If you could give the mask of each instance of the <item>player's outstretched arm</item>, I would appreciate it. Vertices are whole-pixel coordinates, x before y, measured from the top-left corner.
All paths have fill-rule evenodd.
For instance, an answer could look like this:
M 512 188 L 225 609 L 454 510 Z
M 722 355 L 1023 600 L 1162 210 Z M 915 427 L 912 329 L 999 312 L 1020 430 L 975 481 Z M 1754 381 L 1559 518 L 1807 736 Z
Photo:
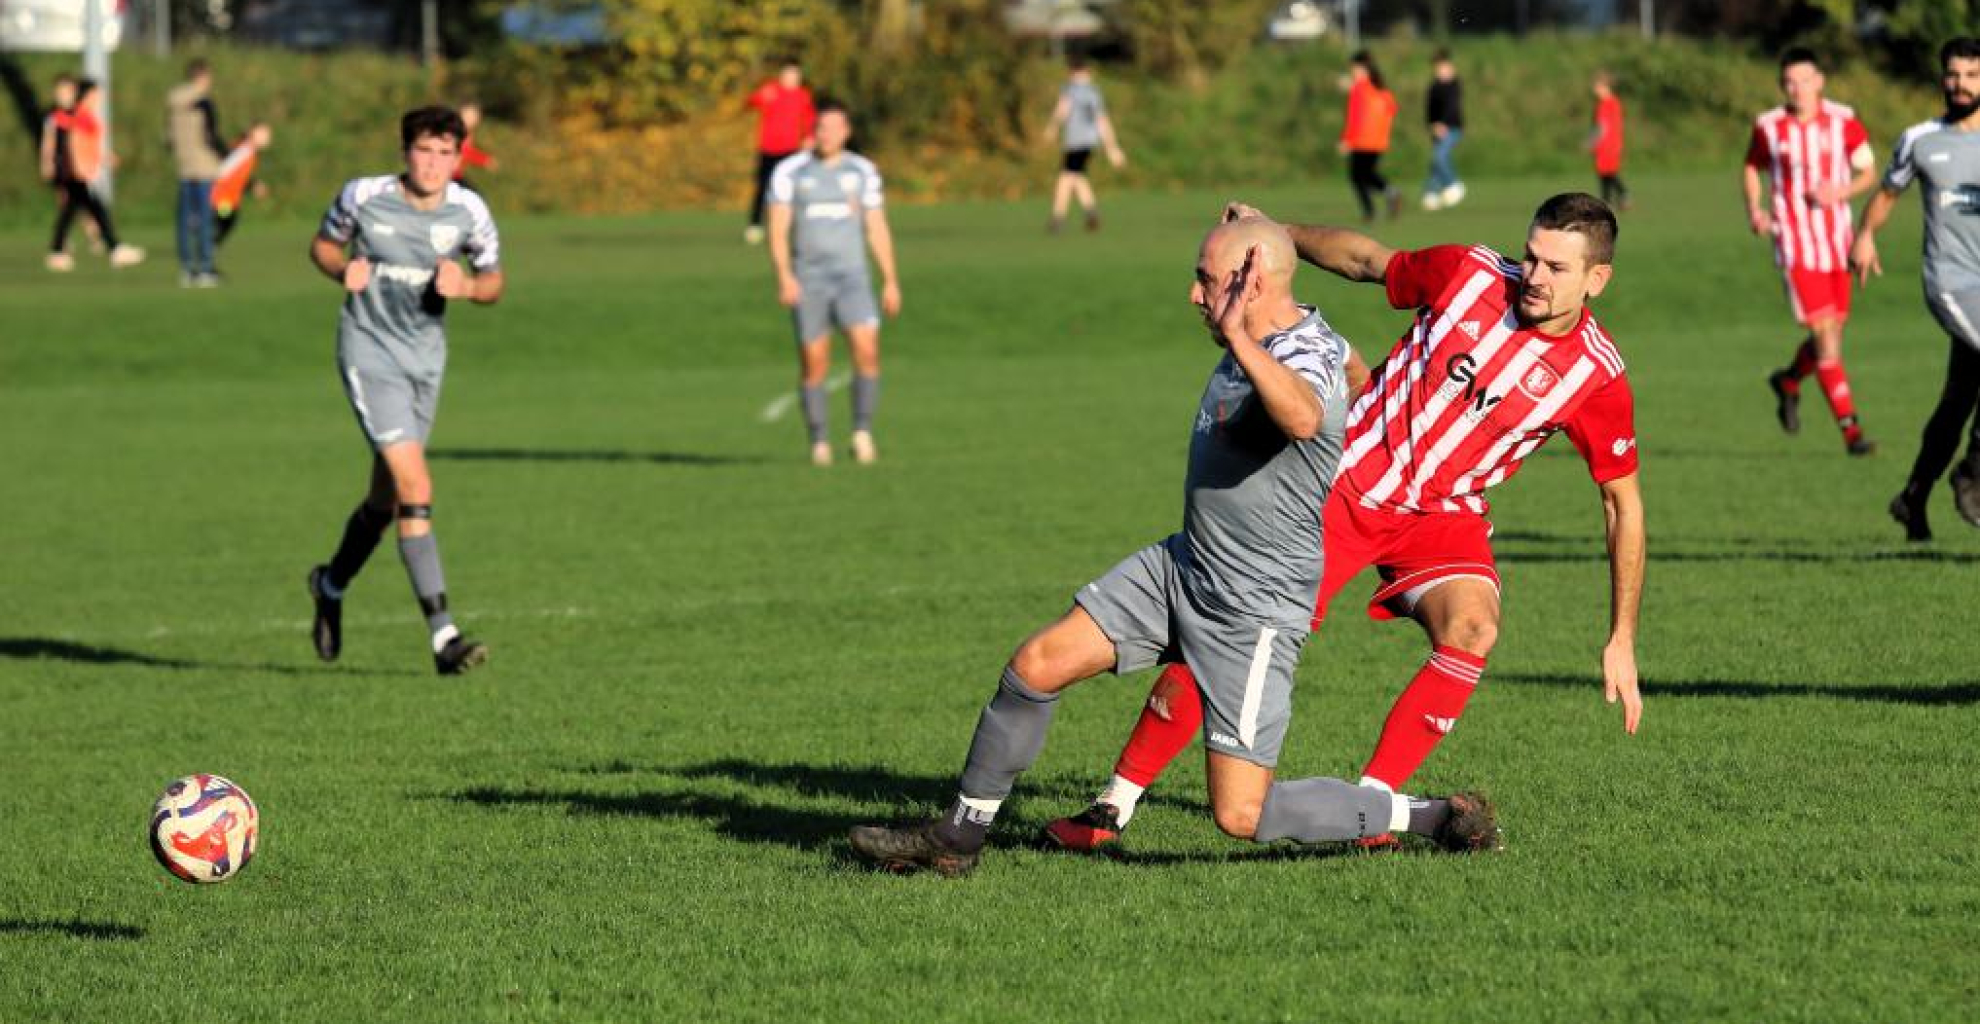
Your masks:
M 1307 226 L 1283 224 L 1294 241 L 1298 256 L 1304 261 L 1353 281 L 1378 283 L 1385 281 L 1387 266 L 1396 251 L 1370 237 L 1349 230 L 1316 225 Z M 1231 201 L 1226 204 L 1221 217 L 1223 222 L 1252 218 L 1273 219 L 1260 210 L 1242 202 Z
M 1635 657 L 1635 643 L 1646 558 L 1646 532 L 1638 474 L 1631 474 L 1600 484 L 1605 513 L 1612 586 L 1612 619 L 1610 636 L 1602 654 L 1606 701 L 1623 704 L 1625 732 L 1636 733 L 1643 711 Z
M 1356 400 L 1367 386 L 1372 374 L 1370 369 L 1354 347 L 1349 344 L 1344 367 L 1349 402 Z
M 1901 193 L 1887 186 L 1880 189 L 1866 206 L 1850 255 L 1850 262 L 1858 277 L 1859 284 L 1867 285 L 1869 278 L 1883 274 L 1874 235 L 1885 224 L 1900 198 Z
M 882 279 L 881 300 L 883 311 L 889 317 L 898 316 L 902 305 L 902 299 L 897 277 L 893 242 L 889 223 L 882 208 L 868 208 L 865 213 L 865 232 L 869 248 Z

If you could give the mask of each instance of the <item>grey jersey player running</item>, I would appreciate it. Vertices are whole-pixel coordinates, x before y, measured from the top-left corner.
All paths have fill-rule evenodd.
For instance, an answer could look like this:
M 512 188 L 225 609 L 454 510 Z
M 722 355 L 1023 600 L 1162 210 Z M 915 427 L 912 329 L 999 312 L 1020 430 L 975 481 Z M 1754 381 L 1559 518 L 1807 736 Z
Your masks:
M 1080 681 L 1108 671 L 1124 674 L 1178 659 L 1190 665 L 1203 691 L 1210 800 L 1218 826 L 1237 839 L 1321 842 L 1357 839 L 1370 827 L 1417 830 L 1454 850 L 1495 846 L 1496 830 L 1489 807 L 1469 793 L 1446 800 L 1419 800 L 1330 778 L 1275 783 L 1273 770 L 1290 717 L 1293 677 L 1320 582 L 1323 507 L 1342 452 L 1348 346 L 1314 308 L 1297 304 L 1290 291 L 1296 251 L 1283 227 L 1260 218 L 1221 224 L 1206 237 L 1199 253 L 1191 296 L 1225 355 L 1215 367 L 1196 413 L 1187 469 L 1183 530 L 1136 553 L 1076 594 L 1071 610 L 1018 646 L 978 722 L 954 804 L 942 818 L 903 828 L 859 827 L 849 836 L 855 853 L 892 871 L 926 868 L 954 877 L 975 867 L 998 808 L 1039 754 L 1060 693 Z
M 1069 77 L 1062 89 L 1044 134 L 1049 142 L 1057 135 L 1062 151 L 1062 165 L 1055 182 L 1048 232 L 1056 233 L 1062 229 L 1071 201 L 1077 199 L 1084 213 L 1087 231 L 1098 230 L 1100 223 L 1097 201 L 1087 170 L 1093 149 L 1102 148 L 1111 164 L 1117 168 L 1125 165 L 1126 157 L 1118 142 L 1103 99 L 1084 58 L 1074 57 L 1069 60 Z
M 845 107 L 829 101 L 819 106 L 814 132 L 815 150 L 794 154 L 775 167 L 770 182 L 769 237 L 780 302 L 791 309 L 800 358 L 800 397 L 815 465 L 831 464 L 826 397 L 832 327 L 837 326 L 847 337 L 854 367 L 851 389 L 853 410 L 852 454 L 859 463 L 872 463 L 878 456 L 872 433 L 880 380 L 879 333 L 880 311 L 896 317 L 902 305 L 890 228 L 885 217 L 882 179 L 873 162 L 847 149 L 853 129 Z M 867 266 L 868 249 L 883 278 L 877 311 Z
M 396 521 L 400 553 L 429 630 L 436 667 L 441 674 L 463 673 L 487 660 L 487 646 L 464 637 L 452 620 L 432 522 L 432 486 L 424 449 L 435 419 L 447 355 L 444 316 L 448 299 L 490 304 L 500 299 L 504 285 L 497 228 L 480 195 L 452 181 L 466 131 L 458 114 L 442 106 L 409 111 L 400 121 L 405 170 L 397 175 L 357 178 L 347 183 L 325 216 L 309 252 L 315 265 L 346 292 L 338 324 L 337 361 L 343 389 L 372 452 L 368 493 L 347 520 L 340 544 L 329 562 L 312 569 L 307 582 L 315 605 L 313 639 L 320 658 L 334 661 L 340 653 L 343 596 L 389 526 Z
M 1899 139 L 1881 189 L 1868 205 L 1850 259 L 1864 282 L 1881 271 L 1875 238 L 1907 186 L 1919 182 L 1925 224 L 1923 278 L 1925 303 L 1950 338 L 1949 360 L 1941 396 L 1924 429 L 1919 451 L 1905 487 L 1891 502 L 1888 512 L 1905 528 L 1910 541 L 1931 539 L 1926 502 L 1937 480 L 1954 458 L 1963 428 L 1970 430 L 1967 453 L 1950 475 L 1956 511 L 1967 523 L 1980 528 L 1980 38 L 1962 37 L 1946 42 L 1940 52 L 1944 114 L 1910 128 Z

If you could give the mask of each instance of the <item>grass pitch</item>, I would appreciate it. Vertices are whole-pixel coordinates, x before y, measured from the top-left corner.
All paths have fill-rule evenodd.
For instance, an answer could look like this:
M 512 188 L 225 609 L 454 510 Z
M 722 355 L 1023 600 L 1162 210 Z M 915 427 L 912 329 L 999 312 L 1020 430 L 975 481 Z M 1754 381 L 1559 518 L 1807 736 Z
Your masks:
M 1495 858 L 1361 857 L 1243 848 L 1208 821 L 1199 756 L 1186 755 L 1137 819 L 1122 860 L 1030 853 L 1021 840 L 1102 780 L 1148 680 L 1096 681 L 1071 695 L 980 873 L 963 882 L 872 875 L 846 860 L 845 827 L 932 810 L 948 799 L 974 718 L 1010 648 L 1119 557 L 1175 527 L 1189 419 L 1214 353 L 1185 300 L 1196 240 L 1224 195 L 1122 197 L 1101 235 L 1045 238 L 1037 203 L 895 210 L 908 312 L 887 330 L 880 466 L 809 468 L 793 411 L 774 416 L 795 368 L 762 251 L 740 246 L 735 216 L 504 221 L 510 296 L 496 309 L 459 309 L 435 455 L 437 530 L 463 625 L 493 646 L 493 664 L 462 681 L 435 679 L 403 572 L 386 544 L 350 596 L 345 661 L 319 666 L 308 649 L 304 570 L 326 556 L 364 480 L 366 454 L 333 375 L 334 288 L 305 265 L 309 223 L 251 225 L 224 253 L 227 289 L 181 293 L 164 267 L 44 276 L 34 234 L 11 234 L 0 276 L 0 716 L 10 725 L 3 811 L 14 850 L 0 893 L 0 1019 L 25 1020 L 663 1020 L 1962 1019 L 1980 1001 L 1980 859 L 1969 788 L 1980 764 L 1980 673 L 1973 668 L 1980 538 L 1935 495 L 1936 544 L 1907 547 L 1881 509 L 1901 483 L 1941 375 L 1945 344 L 1917 296 L 1916 212 L 1907 206 L 1884 246 L 1890 276 L 1861 295 L 1847 350 L 1862 414 L 1883 453 L 1849 461 L 1812 391 L 1799 439 L 1778 433 L 1763 380 L 1794 340 L 1765 245 L 1744 235 L 1730 177 L 1644 179 L 1625 223 L 1615 290 L 1599 303 L 1637 385 L 1652 551 L 1640 652 L 1649 708 L 1634 739 L 1598 694 L 1608 595 L 1598 496 L 1563 440 L 1500 492 L 1494 516 L 1507 592 L 1503 638 L 1464 724 L 1417 777 L 1417 789 L 1484 786 L 1499 798 L 1510 848 Z M 1355 584 L 1305 658 L 1284 771 L 1353 775 L 1424 646 L 1415 628 L 1362 618 Z M 178 884 L 152 864 L 142 836 L 149 802 L 167 779 L 198 770 L 234 777 L 262 806 L 263 850 L 241 879 L 215 888 Z M 1379 228 L 1393 242 L 1482 241 L 1515 248 L 1536 200 L 1575 181 L 1476 182 L 1464 208 Z M 1299 290 L 1375 359 L 1405 325 L 1375 290 L 1307 270 Z M 1254 196 L 1286 218 L 1344 217 L 1344 185 Z

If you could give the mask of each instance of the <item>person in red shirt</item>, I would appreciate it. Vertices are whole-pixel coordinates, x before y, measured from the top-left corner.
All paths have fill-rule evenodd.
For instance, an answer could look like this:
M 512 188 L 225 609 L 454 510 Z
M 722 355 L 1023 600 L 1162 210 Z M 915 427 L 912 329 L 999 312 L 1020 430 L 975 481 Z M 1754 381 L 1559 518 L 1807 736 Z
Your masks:
M 1797 47 L 1782 54 L 1779 82 L 1786 102 L 1756 117 L 1741 176 L 1750 226 L 1755 235 L 1770 237 L 1794 317 L 1807 330 L 1788 365 L 1768 376 L 1780 425 L 1789 434 L 1798 433 L 1801 381 L 1812 374 L 1819 381 L 1850 456 L 1867 456 L 1877 448 L 1860 427 L 1841 353 L 1844 324 L 1849 316 L 1852 284 L 1848 260 L 1853 241 L 1851 199 L 1875 187 L 1877 173 L 1867 131 L 1849 107 L 1823 98 L 1824 77 L 1814 52 Z M 1763 205 L 1763 178 L 1771 183 L 1771 201 Z
M 1592 130 L 1584 147 L 1592 153 L 1602 199 L 1616 210 L 1627 211 L 1630 207 L 1629 193 L 1621 177 L 1624 142 L 1624 108 L 1614 91 L 1613 78 L 1608 71 L 1600 71 L 1594 77 L 1592 87 L 1596 100 Z
M 1484 491 L 1508 478 L 1551 437 L 1563 432 L 1586 463 L 1604 506 L 1611 571 L 1610 634 L 1600 659 L 1606 698 L 1623 704 L 1625 731 L 1634 734 L 1642 717 L 1634 645 L 1646 552 L 1633 397 L 1619 352 L 1586 304 L 1610 283 L 1617 222 L 1608 207 L 1590 194 L 1568 193 L 1549 198 L 1535 213 L 1521 260 L 1510 260 L 1483 246 L 1446 245 L 1402 253 L 1344 228 L 1290 227 L 1300 258 L 1353 281 L 1384 284 L 1391 306 L 1413 312 L 1411 326 L 1351 400 L 1339 470 L 1324 513 L 1324 565 L 1313 622 L 1317 631 L 1330 599 L 1370 564 L 1381 576 L 1367 610 L 1374 619 L 1408 616 L 1422 625 L 1434 650 L 1388 714 L 1360 784 L 1398 791 L 1454 726 L 1480 680 L 1500 622 L 1500 585 L 1491 548 Z M 1158 678 L 1106 789 L 1085 812 L 1047 825 L 1044 840 L 1065 849 L 1090 851 L 1118 837 L 1143 793 L 1203 725 L 1202 700 L 1189 666 L 1178 663 Z M 1371 836 L 1363 845 L 1394 845 L 1392 837 Z M 1226 216 L 1261 215 L 1236 204 Z
M 786 158 L 811 145 L 816 117 L 816 109 L 812 92 L 803 84 L 801 64 L 793 59 L 783 62 L 776 77 L 757 88 L 748 99 L 748 105 L 758 113 L 757 142 L 758 158 L 755 189 L 749 224 L 745 231 L 745 240 L 751 244 L 760 244 L 765 236 L 763 225 L 767 190 L 772 172 Z
M 1356 52 L 1351 59 L 1347 112 L 1338 150 L 1349 157 L 1350 178 L 1362 211 L 1364 222 L 1372 222 L 1375 216 L 1373 196 L 1384 196 L 1391 219 L 1398 215 L 1401 207 L 1401 196 L 1380 173 L 1379 162 L 1390 146 L 1391 128 L 1398 109 L 1396 98 L 1385 86 L 1382 74 L 1369 53 L 1365 50 Z
M 499 161 L 494 155 L 478 146 L 475 141 L 474 134 L 482 120 L 483 111 L 478 103 L 470 102 L 459 106 L 457 110 L 469 134 L 461 140 L 459 163 L 454 172 L 454 180 L 473 188 L 465 176 L 469 167 L 492 172 L 499 169 Z
M 110 212 L 92 188 L 116 159 L 104 146 L 99 93 L 95 82 L 84 78 L 77 83 L 73 108 L 52 114 L 51 124 L 64 142 L 56 148 L 64 157 L 55 168 L 55 182 L 66 198 L 59 208 L 45 265 L 50 271 L 67 272 L 75 266 L 67 251 L 67 236 L 76 215 L 83 212 L 95 222 L 102 242 L 109 247 L 108 259 L 111 267 L 122 268 L 143 262 L 145 250 L 119 241 Z

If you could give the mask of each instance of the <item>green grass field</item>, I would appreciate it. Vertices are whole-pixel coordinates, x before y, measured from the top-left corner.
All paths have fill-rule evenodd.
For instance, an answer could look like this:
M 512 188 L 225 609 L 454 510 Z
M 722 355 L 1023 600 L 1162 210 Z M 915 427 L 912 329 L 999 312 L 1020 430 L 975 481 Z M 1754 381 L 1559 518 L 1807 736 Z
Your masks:
M 1361 857 L 1240 847 L 1212 827 L 1197 755 L 1179 761 L 1111 861 L 1036 854 L 1023 841 L 1102 781 L 1148 681 L 1099 679 L 1071 695 L 980 872 L 962 882 L 874 875 L 848 862 L 847 826 L 930 811 L 949 799 L 974 718 L 1011 647 L 1120 556 L 1174 528 L 1188 425 L 1214 353 L 1186 301 L 1195 242 L 1224 195 L 1123 197 L 1102 235 L 1046 239 L 1038 204 L 897 209 L 908 311 L 888 332 L 880 466 L 810 468 L 795 420 L 764 421 L 794 369 L 762 252 L 741 246 L 733 214 L 505 223 L 509 299 L 453 316 L 453 364 L 434 448 L 439 532 L 456 609 L 495 660 L 465 681 L 433 678 L 405 575 L 387 544 L 351 594 L 344 661 L 325 667 L 309 651 L 303 573 L 327 555 L 364 479 L 366 454 L 333 375 L 334 289 L 306 267 L 307 223 L 250 225 L 225 254 L 226 290 L 182 293 L 172 283 L 168 237 L 139 235 L 161 260 L 134 271 L 43 275 L 39 232 L 6 234 L 0 273 L 0 718 L 11 724 L 0 810 L 14 849 L 0 886 L 0 1020 L 323 1020 L 1958 1020 L 1980 1006 L 1980 828 L 1973 816 L 1980 677 L 1973 664 L 1980 538 L 1935 495 L 1936 544 L 1906 547 L 1882 507 L 1902 482 L 1943 367 L 1945 342 L 1918 300 L 1916 212 L 1908 202 L 1884 247 L 1890 276 L 1860 295 L 1848 353 L 1863 414 L 1883 453 L 1848 461 L 1817 400 L 1798 439 L 1779 434 L 1762 379 L 1793 337 L 1765 245 L 1744 235 L 1731 174 L 1641 179 L 1604 314 L 1636 380 L 1653 546 L 1640 651 L 1648 712 L 1633 739 L 1599 693 L 1607 582 L 1598 496 L 1563 440 L 1500 492 L 1494 515 L 1508 601 L 1501 643 L 1463 725 L 1417 777 L 1420 790 L 1483 785 L 1499 799 L 1510 847 L 1499 857 Z M 1285 772 L 1354 775 L 1425 645 L 1414 628 L 1359 615 L 1362 581 L 1305 658 Z M 263 850 L 236 882 L 195 889 L 160 872 L 143 841 L 149 803 L 168 779 L 197 770 L 232 776 L 261 804 Z M 1390 241 L 1519 243 L 1532 204 L 1576 180 L 1479 182 L 1462 210 L 1381 227 Z M 1379 293 L 1306 271 L 1301 290 L 1373 358 L 1404 326 Z M 1344 184 L 1250 197 L 1287 219 L 1344 217 Z

